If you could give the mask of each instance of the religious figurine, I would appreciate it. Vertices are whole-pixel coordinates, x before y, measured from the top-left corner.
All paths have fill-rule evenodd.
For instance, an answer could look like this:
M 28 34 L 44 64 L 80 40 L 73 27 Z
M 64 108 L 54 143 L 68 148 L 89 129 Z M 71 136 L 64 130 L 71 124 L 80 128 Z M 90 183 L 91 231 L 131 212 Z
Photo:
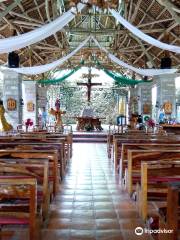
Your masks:
M 4 115 L 5 114 L 5 110 L 3 105 L 3 101 L 1 99 L 0 102 L 0 131 L 6 131 L 4 132 L 9 131 L 13 129 L 12 125 L 9 124 L 6 119 Z
M 56 128 L 60 128 L 62 131 L 63 127 L 62 119 L 61 115 L 66 113 L 66 111 L 61 111 L 60 108 L 60 100 L 58 99 L 56 99 L 55 106 L 55 111 L 52 107 L 49 112 L 49 113 L 54 116 L 55 116 L 56 121 L 55 126 Z

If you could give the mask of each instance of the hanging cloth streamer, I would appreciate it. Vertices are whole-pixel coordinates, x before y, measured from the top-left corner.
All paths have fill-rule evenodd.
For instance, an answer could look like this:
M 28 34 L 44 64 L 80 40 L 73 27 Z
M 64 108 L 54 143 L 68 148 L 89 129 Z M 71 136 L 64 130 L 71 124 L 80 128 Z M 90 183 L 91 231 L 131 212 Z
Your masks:
M 178 70 L 176 69 L 146 69 L 136 68 L 122 61 L 112 54 L 107 51 L 107 49 L 103 48 L 99 43 L 93 36 L 92 39 L 99 48 L 106 53 L 109 58 L 114 62 L 119 65 L 123 67 L 131 70 L 141 75 L 146 76 L 152 76 L 166 74 L 172 74 L 176 72 Z
M 11 68 L 9 69 L 19 73 L 27 75 L 34 75 L 43 73 L 51 70 L 62 64 L 74 55 L 89 41 L 90 37 L 89 35 L 75 50 L 72 51 L 72 52 L 65 56 L 60 59 L 48 64 L 38 66 L 30 67 L 15 68 Z
M 58 31 L 59 31 L 72 20 L 74 19 L 78 9 L 78 11 L 81 11 L 85 6 L 85 4 L 79 3 L 77 5 L 77 9 L 74 7 L 69 10 L 59 17 L 53 21 L 41 27 L 26 33 L 16 36 L 4 39 L 0 39 L 0 53 L 9 53 L 9 52 L 17 50 L 33 44 L 42 40 L 52 35 Z
M 109 9 L 110 13 L 114 16 L 116 20 L 120 23 L 131 32 L 136 36 L 146 42 L 161 49 L 162 49 L 174 52 L 179 54 L 180 52 L 180 47 L 178 46 L 167 44 L 155 39 L 152 37 L 142 32 L 142 31 L 135 27 L 122 17 L 117 11 L 113 9 Z

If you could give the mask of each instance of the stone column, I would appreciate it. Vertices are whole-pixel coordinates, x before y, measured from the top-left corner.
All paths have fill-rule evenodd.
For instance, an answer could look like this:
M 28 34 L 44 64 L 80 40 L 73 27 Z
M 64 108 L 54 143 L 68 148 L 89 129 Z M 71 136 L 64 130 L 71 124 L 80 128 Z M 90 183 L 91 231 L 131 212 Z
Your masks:
M 33 125 L 36 125 L 37 121 L 37 88 L 36 81 L 34 81 L 24 80 L 22 83 L 22 95 L 24 104 L 23 109 L 23 119 L 24 123 L 27 119 L 31 119 L 33 121 Z
M 175 79 L 177 76 L 177 74 L 169 74 L 165 75 L 161 75 L 154 77 L 154 83 L 156 84 L 157 88 L 157 106 L 160 108 L 164 103 L 168 101 L 172 103 L 172 112 L 171 117 L 176 117 L 176 94 Z M 158 116 L 157 117 L 158 119 Z
M 138 89 L 139 101 L 138 100 L 139 106 L 138 104 L 139 109 L 138 109 L 139 114 L 146 115 L 150 115 L 151 117 L 152 113 L 152 84 L 151 82 L 149 83 L 143 83 L 138 85 Z
M 5 116 L 8 122 L 12 125 L 15 130 L 17 126 L 17 125 L 22 123 L 22 108 L 21 104 L 22 94 L 22 76 L 19 74 L 13 71 L 8 69 L 5 70 L 1 70 L 1 74 L 3 79 L 3 102 L 6 112 Z M 15 100 L 16 105 L 15 109 L 11 110 L 8 110 L 7 105 L 8 99 L 12 99 Z

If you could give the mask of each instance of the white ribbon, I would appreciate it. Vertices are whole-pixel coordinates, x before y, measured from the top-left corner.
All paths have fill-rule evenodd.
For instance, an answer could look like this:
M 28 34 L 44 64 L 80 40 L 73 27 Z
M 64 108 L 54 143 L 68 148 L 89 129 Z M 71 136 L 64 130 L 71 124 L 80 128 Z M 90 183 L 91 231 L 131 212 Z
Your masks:
M 141 75 L 146 76 L 152 76 L 166 74 L 171 74 L 176 72 L 178 70 L 176 69 L 146 69 L 136 68 L 122 61 L 112 54 L 108 52 L 105 48 L 102 47 L 97 40 L 93 37 L 91 37 L 95 43 L 101 50 L 105 52 L 110 59 L 117 64 L 123 66 L 125 68 L 130 69 L 135 72 Z
M 108 52 L 105 48 L 101 46 L 97 40 L 93 36 L 89 36 L 74 50 L 72 52 L 65 56 L 60 59 L 48 64 L 38 66 L 30 67 L 12 68 L 8 68 L 11 70 L 15 71 L 15 72 L 27 75 L 34 75 L 43 73 L 51 70 L 62 64 L 74 55 L 91 39 L 95 42 L 95 43 L 101 50 L 105 52 L 110 59 L 117 64 L 122 66 L 125 68 L 130 69 L 135 72 L 141 75 L 146 76 L 152 76 L 164 74 L 171 74 L 176 72 L 178 70 L 176 69 L 146 69 L 136 68 L 122 61 L 112 54 Z
M 142 31 L 135 27 L 123 18 L 118 12 L 113 9 L 109 9 L 109 10 L 111 13 L 116 19 L 119 22 L 126 28 L 135 35 L 146 42 L 150 43 L 149 44 L 165 50 L 171 51 L 176 53 L 180 53 L 180 47 L 178 46 L 167 44 L 155 39 L 152 37 L 142 32 Z
M 65 56 L 60 59 L 48 64 L 38 66 L 30 67 L 13 68 L 9 68 L 9 70 L 12 70 L 18 73 L 19 73 L 27 75 L 34 75 L 43 73 L 51 70 L 62 64 L 74 55 L 88 42 L 91 37 L 89 36 L 74 50 L 72 52 Z
M 60 30 L 66 25 L 75 17 L 76 13 L 76 8 L 73 7 L 61 16 L 59 17 L 53 21 L 41 27 L 26 33 L 16 36 L 4 39 L 0 39 L 0 53 L 7 53 L 12 51 L 17 50 L 35 43 L 40 41 L 46 38 Z M 85 4 L 79 3 L 77 5 L 77 10 L 80 11 L 84 8 Z

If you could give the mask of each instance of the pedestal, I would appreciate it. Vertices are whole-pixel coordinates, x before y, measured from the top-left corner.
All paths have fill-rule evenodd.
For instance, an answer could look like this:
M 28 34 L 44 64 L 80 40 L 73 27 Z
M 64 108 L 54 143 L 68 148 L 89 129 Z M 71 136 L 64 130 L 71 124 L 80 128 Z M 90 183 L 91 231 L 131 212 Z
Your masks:
M 3 104 L 6 111 L 6 112 L 5 116 L 8 122 L 12 125 L 15 130 L 17 126 L 17 125 L 22 123 L 22 108 L 21 104 L 22 94 L 22 76 L 19 74 L 13 71 L 8 69 L 9 70 L 1 70 L 1 74 L 3 81 Z

